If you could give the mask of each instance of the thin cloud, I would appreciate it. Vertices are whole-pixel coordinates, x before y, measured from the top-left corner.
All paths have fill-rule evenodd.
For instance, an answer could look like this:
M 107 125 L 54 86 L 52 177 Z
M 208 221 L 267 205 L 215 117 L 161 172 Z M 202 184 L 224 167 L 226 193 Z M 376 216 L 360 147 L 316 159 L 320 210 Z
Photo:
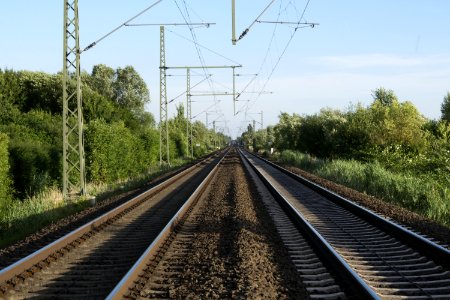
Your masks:
M 352 69 L 386 67 L 398 67 L 403 68 L 422 67 L 446 64 L 450 64 L 450 56 L 446 55 L 420 56 L 403 56 L 388 54 L 378 54 L 373 54 L 348 55 L 336 56 L 324 56 L 312 58 L 309 62 L 333 68 L 334 67 Z

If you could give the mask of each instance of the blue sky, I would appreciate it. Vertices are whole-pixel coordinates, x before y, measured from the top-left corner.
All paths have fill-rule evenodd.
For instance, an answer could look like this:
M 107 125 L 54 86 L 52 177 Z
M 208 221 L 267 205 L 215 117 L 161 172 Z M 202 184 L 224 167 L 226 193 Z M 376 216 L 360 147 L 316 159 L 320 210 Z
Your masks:
M 201 47 L 201 54 L 206 65 L 227 65 L 232 63 L 223 56 L 244 65 L 239 74 L 259 74 L 246 91 L 253 92 L 241 96 L 237 106 L 238 114 L 234 116 L 231 96 L 193 97 L 193 116 L 205 123 L 205 110 L 210 111 L 209 121 L 216 119 L 219 128 L 234 138 L 254 119 L 260 120 L 259 112 L 264 111 L 264 126 L 277 123 L 279 112 L 312 114 L 324 107 L 346 109 L 353 103 L 370 104 L 372 91 L 381 86 L 395 91 L 400 100 L 413 102 L 424 116 L 434 119 L 440 118 L 440 107 L 444 96 L 450 89 L 450 28 L 450 1 L 440 0 L 356 1 L 311 0 L 302 21 L 317 22 L 320 26 L 299 29 L 276 68 L 274 68 L 294 29 L 290 25 L 255 24 L 245 38 L 235 46 L 231 46 L 231 27 L 230 0 L 203 1 L 199 0 L 176 0 L 183 12 L 185 2 L 192 22 L 216 22 L 209 28 L 195 28 L 195 35 L 200 44 L 223 55 L 217 55 Z M 12 1 L 0 1 L 0 68 L 24 69 L 54 73 L 62 69 L 63 52 L 62 45 L 63 1 L 50 0 L 44 1 L 16 0 Z M 159 120 L 159 27 L 126 27 L 106 39 L 90 50 L 82 54 L 82 68 L 90 72 L 93 65 L 101 63 L 114 67 L 134 66 L 148 84 L 152 102 L 147 108 Z M 106 0 L 79 0 L 80 18 L 80 45 L 85 47 L 154 2 L 141 0 L 128 1 Z M 166 31 L 167 66 L 201 65 L 195 45 L 179 36 L 193 39 L 186 27 L 170 27 Z M 307 2 L 303 0 L 277 0 L 260 20 L 297 21 Z M 165 0 L 137 19 L 136 23 L 184 22 L 174 0 Z M 237 36 L 249 25 L 270 1 L 254 1 L 237 0 Z M 231 70 L 210 70 L 213 89 L 217 92 L 231 91 Z M 186 83 L 183 71 L 172 70 L 168 79 L 168 98 L 172 99 L 185 90 Z M 236 81 L 238 91 L 242 90 L 252 76 L 239 76 Z M 173 114 L 176 106 L 185 101 L 183 96 L 171 103 L 168 114 Z M 205 81 L 192 92 L 205 92 L 211 89 Z M 202 76 L 192 76 L 192 85 L 202 80 Z M 263 88 L 272 94 L 257 95 Z M 200 70 L 196 70 L 198 75 L 205 74 Z

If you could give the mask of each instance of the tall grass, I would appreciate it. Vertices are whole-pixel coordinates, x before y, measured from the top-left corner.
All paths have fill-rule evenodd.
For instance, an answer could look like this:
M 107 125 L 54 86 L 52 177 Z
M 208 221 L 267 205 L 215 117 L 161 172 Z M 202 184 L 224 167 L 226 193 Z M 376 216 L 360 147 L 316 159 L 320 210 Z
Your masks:
M 444 225 L 450 226 L 450 189 L 432 178 L 419 177 L 404 173 L 396 173 L 386 170 L 383 166 L 376 162 L 372 163 L 364 163 L 353 160 L 325 160 L 314 158 L 306 154 L 287 150 L 281 153 L 280 158 L 281 161 L 300 168 L 327 179 L 367 194 L 401 206 Z
M 0 207 L 0 248 L 7 246 L 48 225 L 68 216 L 81 211 L 85 209 L 91 205 L 90 196 L 95 196 L 99 201 L 114 194 L 131 190 L 141 186 L 153 178 L 157 177 L 162 173 L 172 170 L 186 163 L 186 160 L 179 159 L 172 161 L 171 168 L 165 167 L 154 166 L 147 171 L 148 172 L 138 177 L 118 181 L 111 184 L 99 183 L 88 183 L 87 190 L 89 197 L 82 197 L 68 201 L 64 201 L 60 190 L 56 187 L 49 188 L 37 195 L 29 198 L 23 201 L 19 200 L 9 201 L 6 206 Z

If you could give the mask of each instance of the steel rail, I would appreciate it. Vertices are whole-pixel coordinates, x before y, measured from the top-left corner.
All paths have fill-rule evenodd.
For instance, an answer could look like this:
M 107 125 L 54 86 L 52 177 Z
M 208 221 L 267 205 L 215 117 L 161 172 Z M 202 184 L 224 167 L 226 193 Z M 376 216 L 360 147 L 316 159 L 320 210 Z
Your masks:
M 186 214 L 197 201 L 208 185 L 211 181 L 213 177 L 217 172 L 219 166 L 228 152 L 228 150 L 216 165 L 179 210 L 159 234 L 155 240 L 151 244 L 133 266 L 105 299 L 109 300 L 118 299 L 122 299 L 133 285 L 143 271 L 147 268 L 148 262 L 157 257 L 160 249 L 172 232 L 176 229 L 178 224 L 183 220 Z
M 361 299 L 381 299 L 366 283 L 333 248 L 326 240 L 306 219 L 300 212 L 293 207 L 285 197 L 273 186 L 244 154 L 240 151 L 241 156 L 245 159 L 263 182 L 280 205 L 289 217 L 298 228 L 302 232 L 309 238 L 314 248 L 322 258 L 324 260 L 334 267 L 345 280 L 350 283 L 348 287 L 350 289 Z M 253 154 L 248 152 L 246 153 Z
M 67 234 L 46 246 L 14 263 L 0 271 L 0 283 L 6 282 L 15 276 L 19 275 L 50 256 L 51 255 L 81 237 L 85 234 L 99 227 L 106 222 L 147 198 L 159 192 L 169 185 L 192 171 L 205 160 L 202 160 L 187 168 L 182 170 L 169 178 L 150 189 L 134 197 L 128 201 L 91 221 Z M 204 159 L 207 159 L 212 156 L 208 156 Z
M 246 152 L 258 158 L 292 178 L 330 200 L 337 205 L 347 210 L 365 220 L 371 224 L 387 232 L 419 252 L 426 257 L 428 257 L 434 260 L 439 260 L 439 264 L 440 264 L 450 269 L 450 250 L 420 235 L 373 212 L 321 186 L 278 165 L 251 152 Z

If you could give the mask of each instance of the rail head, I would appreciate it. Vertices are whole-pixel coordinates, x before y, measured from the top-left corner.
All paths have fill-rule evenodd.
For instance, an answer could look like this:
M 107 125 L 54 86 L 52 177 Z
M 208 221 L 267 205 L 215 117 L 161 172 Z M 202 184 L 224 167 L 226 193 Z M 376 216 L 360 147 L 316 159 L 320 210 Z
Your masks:
M 248 158 L 240 151 L 241 156 L 250 166 L 255 172 L 271 193 L 272 195 L 296 226 L 298 229 L 308 236 L 311 243 L 320 256 L 351 284 L 349 284 L 350 289 L 354 291 L 358 298 L 365 299 L 380 299 L 379 297 L 365 282 L 347 263 L 333 248 L 326 240 L 306 219 L 277 189 L 274 185 L 272 185 Z
M 10 265 L 0 271 L 0 283 L 4 283 L 29 269 L 38 263 L 44 260 L 52 254 L 63 248 L 72 242 L 108 221 L 144 199 L 156 193 L 193 170 L 205 160 L 202 160 L 187 168 L 183 169 L 179 172 L 148 190 L 134 197 L 126 202 L 78 228 L 70 232 L 46 246 Z M 208 156 L 204 159 L 207 159 L 211 156 Z
M 229 150 L 228 149 L 222 157 L 207 176 L 200 184 L 193 193 L 169 222 L 162 230 L 154 241 L 150 245 L 127 273 L 106 298 L 110 300 L 117 299 L 122 299 L 127 293 L 142 272 L 146 269 L 148 261 L 157 255 L 160 248 L 164 243 L 167 238 L 177 226 L 191 206 L 195 203 L 218 170 L 218 167 L 225 157 Z
M 447 268 L 450 268 L 450 250 L 414 232 L 379 215 L 366 208 L 359 205 L 307 179 L 284 168 L 272 162 L 253 153 L 247 151 L 245 152 L 265 162 L 275 168 L 330 200 L 336 204 L 366 220 L 372 224 L 388 232 L 406 244 L 416 249 L 424 255 L 434 260 L 438 260 L 439 263 Z

